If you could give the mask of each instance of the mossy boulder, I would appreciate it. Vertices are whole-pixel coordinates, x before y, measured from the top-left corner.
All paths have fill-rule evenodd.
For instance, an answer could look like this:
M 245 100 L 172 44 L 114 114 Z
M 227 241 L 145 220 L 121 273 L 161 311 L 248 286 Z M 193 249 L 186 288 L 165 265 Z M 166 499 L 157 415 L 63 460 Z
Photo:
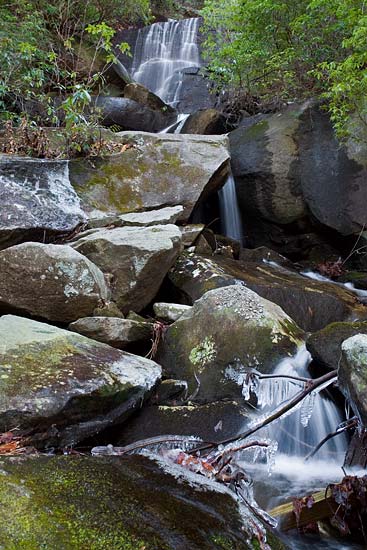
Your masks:
M 224 115 L 215 109 L 202 109 L 190 115 L 185 122 L 181 130 L 181 133 L 186 134 L 199 134 L 203 135 L 220 134 L 226 133 L 228 130 L 226 124 L 226 119 Z
M 41 445 L 72 445 L 116 422 L 121 422 L 138 406 L 160 378 L 161 368 L 154 362 L 118 350 L 80 335 L 45 324 L 15 316 L 7 315 L 0 318 L 0 433 L 16 427 L 32 434 L 31 439 Z
M 177 226 L 170 224 L 147 227 L 127 227 L 108 229 L 103 229 L 87 232 L 71 245 L 98 266 L 105 274 L 109 274 L 112 299 L 125 315 L 131 309 L 137 312 L 146 307 L 155 296 L 166 274 L 175 261 L 181 250 L 181 233 Z
M 341 356 L 341 346 L 343 342 L 349 338 L 358 334 L 367 334 L 367 321 L 359 322 L 340 322 L 332 323 L 321 330 L 310 335 L 306 343 L 307 348 L 314 360 L 318 362 L 323 367 L 330 370 L 337 369 Z
M 96 307 L 106 302 L 108 298 L 108 292 L 102 271 L 84 256 L 68 245 L 57 245 L 28 242 L 8 248 L 0 252 L 0 312 L 5 313 L 19 312 L 53 321 L 67 323 L 75 320 L 79 317 L 91 315 Z
M 234 494 L 222 486 L 208 483 L 193 474 L 187 479 L 183 470 L 179 482 L 176 478 L 179 474 L 178 468 L 167 471 L 148 458 L 136 456 L 120 458 L 58 457 L 0 459 L 0 507 L 3 515 L 0 530 L 0 546 L 7 550 L 154 550 L 249 550 L 254 547 L 250 541 L 252 537 L 250 520 L 244 517 Z M 285 547 L 269 532 L 268 540 L 272 548 L 279 550 Z
M 228 138 L 224 136 L 197 136 L 173 134 L 152 134 L 141 132 L 121 132 L 114 137 L 121 142 L 121 146 L 126 145 L 122 153 L 98 159 L 88 159 L 74 160 L 69 163 L 70 178 L 85 210 L 94 218 L 96 213 L 111 214 L 120 214 L 160 208 L 164 206 L 183 205 L 184 209 L 179 219 L 187 220 L 198 200 L 203 201 L 225 183 L 229 168 Z
M 342 357 L 338 371 L 338 380 L 339 386 L 351 405 L 355 413 L 359 418 L 363 426 L 367 427 L 367 334 L 358 334 L 349 338 L 343 342 L 341 347 L 342 351 Z
M 46 160 L 0 155 L 0 249 L 20 242 L 24 240 L 40 240 L 74 230 L 77 225 L 86 220 L 80 205 L 80 200 L 70 182 L 69 177 L 68 160 Z
M 106 317 L 96 316 L 94 317 L 87 317 L 79 319 L 69 325 L 69 330 L 76 332 L 94 340 L 99 341 L 120 349 L 126 349 L 131 344 L 149 342 L 152 336 L 153 328 L 152 324 L 148 322 L 143 322 L 113 317 Z
M 262 262 L 238 261 L 223 257 L 207 257 L 186 252 L 180 255 L 175 265 L 168 275 L 167 291 L 173 301 L 178 301 L 189 305 L 202 296 L 208 290 L 241 282 L 264 298 L 277 304 L 305 331 L 316 331 L 335 321 L 341 321 L 361 319 L 367 319 L 367 308 L 359 302 L 354 294 L 346 289 L 334 284 L 312 280 L 286 268 Z
M 266 372 L 272 369 L 280 359 L 295 352 L 303 334 L 290 317 L 278 306 L 262 298 L 254 292 L 240 285 L 234 285 L 209 291 L 200 299 L 195 302 L 191 310 L 170 326 L 159 346 L 157 360 L 163 366 L 166 376 L 188 380 L 190 393 L 194 391 L 200 381 L 199 391 L 194 402 L 209 402 L 224 398 L 239 398 L 241 394 L 244 371 L 247 367 L 253 367 Z

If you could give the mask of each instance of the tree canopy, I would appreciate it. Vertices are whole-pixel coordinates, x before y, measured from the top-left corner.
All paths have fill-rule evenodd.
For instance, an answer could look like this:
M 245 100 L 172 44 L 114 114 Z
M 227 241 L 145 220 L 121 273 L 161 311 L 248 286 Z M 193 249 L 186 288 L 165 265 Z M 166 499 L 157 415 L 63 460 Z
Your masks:
M 364 0 L 206 0 L 202 11 L 207 35 L 205 50 L 211 72 L 219 87 L 228 86 L 258 97 L 263 101 L 290 101 L 312 96 L 320 96 L 326 99 L 331 116 L 339 136 L 343 137 L 353 132 L 351 121 L 355 115 L 367 131 L 367 6 Z

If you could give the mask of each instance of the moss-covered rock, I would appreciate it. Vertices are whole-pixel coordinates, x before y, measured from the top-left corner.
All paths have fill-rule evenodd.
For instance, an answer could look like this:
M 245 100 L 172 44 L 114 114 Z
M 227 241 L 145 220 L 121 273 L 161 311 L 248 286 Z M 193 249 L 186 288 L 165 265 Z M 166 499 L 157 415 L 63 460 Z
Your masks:
M 16 427 L 32 433 L 32 439 L 40 441 L 40 445 L 63 445 L 74 444 L 86 437 L 94 434 L 115 422 L 121 422 L 144 398 L 160 378 L 161 370 L 157 363 L 118 350 L 80 335 L 45 324 L 14 316 L 7 315 L 0 318 L 0 432 Z
M 57 245 L 28 242 L 5 249 L 0 252 L 0 311 L 7 313 L 20 312 L 43 318 L 48 320 L 67 323 L 75 320 L 79 317 L 91 315 L 96 307 L 106 302 L 108 297 L 108 292 L 103 274 L 99 268 L 86 258 L 68 245 Z
M 175 378 L 188 380 L 190 393 L 196 388 L 198 378 L 200 382 L 200 389 L 194 401 L 209 402 L 224 398 L 240 398 L 245 367 L 255 367 L 263 372 L 271 369 L 281 358 L 294 353 L 302 336 L 302 332 L 280 307 L 262 298 L 252 291 L 240 285 L 233 285 L 207 292 L 201 299 L 195 302 L 193 308 L 182 316 L 167 330 L 158 350 L 157 361 L 164 367 L 166 374 Z
M 177 469 L 167 472 L 146 457 L 131 457 L 102 459 L 82 457 L 47 457 L 23 459 L 1 459 L 0 464 L 0 507 L 2 515 L 0 530 L 0 546 L 6 550 L 158 550 L 247 550 L 253 548 L 249 541 L 252 537 L 249 523 L 242 519 L 238 503 L 228 490 L 203 483 L 191 474 L 190 481 L 183 474 L 177 482 Z M 285 547 L 270 534 L 272 549 Z
M 167 272 L 175 261 L 181 250 L 181 233 L 177 226 L 171 224 L 146 227 L 126 227 L 110 229 L 89 230 L 71 245 L 78 251 L 98 266 L 111 280 L 111 292 L 112 298 L 125 315 L 131 309 L 137 312 L 146 307 L 155 296 Z
M 367 319 L 367 308 L 358 301 L 353 293 L 335 284 L 315 281 L 280 266 L 269 265 L 263 262 L 239 261 L 217 256 L 213 258 L 187 253 L 181 254 L 168 276 L 170 295 L 172 300 L 190 304 L 202 296 L 206 291 L 242 281 L 246 287 L 250 288 L 261 296 L 279 305 L 304 331 L 316 331 L 335 321 Z
M 343 342 L 341 347 L 342 351 L 342 357 L 338 371 L 338 381 L 341 389 L 349 401 L 355 413 L 360 419 L 364 427 L 367 427 L 367 334 L 358 334 L 349 338 Z
M 227 137 L 223 136 L 194 136 L 174 134 L 152 134 L 140 132 L 122 132 L 115 135 L 115 139 L 126 145 L 123 152 L 102 159 L 84 160 L 76 160 L 69 163 L 70 179 L 82 202 L 83 207 L 93 216 L 97 212 L 108 214 L 120 214 L 169 206 L 184 205 L 184 210 L 179 219 L 187 220 L 199 199 L 204 200 L 211 193 L 223 185 L 228 174 L 229 157 Z
M 344 340 L 358 334 L 367 334 L 367 321 L 360 322 L 340 322 L 332 323 L 321 330 L 310 335 L 306 343 L 307 348 L 316 361 L 325 368 L 332 370 L 337 369 L 341 356 L 341 346 Z

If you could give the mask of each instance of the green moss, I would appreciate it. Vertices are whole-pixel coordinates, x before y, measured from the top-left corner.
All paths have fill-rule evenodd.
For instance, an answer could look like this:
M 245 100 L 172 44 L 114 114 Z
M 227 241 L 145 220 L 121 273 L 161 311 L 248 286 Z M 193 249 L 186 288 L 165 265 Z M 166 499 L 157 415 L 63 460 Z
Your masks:
M 215 341 L 210 337 L 206 337 L 200 344 L 192 349 L 189 355 L 189 359 L 193 365 L 199 369 L 200 373 L 207 363 L 209 363 L 214 360 L 217 354 Z

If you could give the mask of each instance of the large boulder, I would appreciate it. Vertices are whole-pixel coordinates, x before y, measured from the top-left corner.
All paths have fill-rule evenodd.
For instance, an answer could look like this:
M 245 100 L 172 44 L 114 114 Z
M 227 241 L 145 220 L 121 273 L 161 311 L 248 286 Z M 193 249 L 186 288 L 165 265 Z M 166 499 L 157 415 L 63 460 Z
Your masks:
M 24 318 L 7 315 L 0 318 L 0 368 L 1 372 L 0 399 L 0 432 L 18 427 L 22 431 L 30 432 L 39 445 L 72 445 L 115 423 L 121 422 L 138 406 L 160 378 L 161 368 L 152 361 L 123 352 L 75 333 Z
M 103 229 L 87 232 L 85 236 L 81 236 L 72 246 L 79 252 L 90 259 L 94 263 L 106 274 L 112 275 L 111 286 L 112 298 L 125 315 L 131 309 L 137 312 L 147 306 L 157 293 L 165 275 L 175 261 L 181 249 L 181 233 L 177 226 L 170 224 L 147 227 L 126 227 L 110 229 Z
M 229 168 L 228 140 L 226 136 L 204 136 L 121 132 L 116 137 L 127 146 L 122 153 L 99 159 L 93 159 L 92 163 L 88 160 L 76 160 L 70 163 L 70 178 L 81 199 L 83 206 L 88 212 L 99 211 L 108 214 L 120 214 L 160 208 L 164 206 L 184 205 L 184 210 L 180 217 L 183 221 L 187 220 L 198 201 L 202 202 L 225 183 Z
M 68 245 L 54 245 L 29 242 L 13 246 L 0 252 L 0 311 L 6 313 L 19 312 L 53 321 L 67 323 L 85 316 L 91 315 L 96 307 L 106 302 L 108 298 L 108 293 L 103 274 L 98 267 L 81 254 Z
M 311 100 L 301 105 L 295 104 L 289 106 L 280 113 L 252 119 L 231 133 L 232 168 L 237 184 L 237 189 L 241 210 L 249 216 L 254 217 L 259 216 L 268 221 L 281 225 L 300 220 L 311 213 L 318 222 L 344 235 L 356 234 L 363 230 L 367 221 L 364 205 L 367 199 L 367 148 L 362 142 L 356 143 L 349 141 L 342 146 L 336 139 L 329 117 L 321 108 Z
M 277 304 L 305 331 L 316 331 L 335 321 L 351 321 L 367 318 L 367 308 L 357 300 L 356 295 L 344 288 L 332 283 L 312 280 L 278 265 L 262 262 L 238 261 L 223 257 L 207 257 L 185 252 L 180 256 L 168 275 L 167 291 L 173 301 L 179 301 L 190 305 L 208 290 L 241 282 L 264 298 Z
M 48 160 L 7 157 L 3 155 L 0 159 L 0 248 L 18 243 L 22 240 L 43 240 L 53 236 L 74 230 L 80 223 L 85 221 L 85 216 L 80 206 L 80 200 L 70 182 L 69 177 L 69 162 L 64 160 Z
M 337 369 L 341 356 L 341 346 L 343 342 L 349 338 L 358 334 L 367 334 L 367 321 L 361 322 L 338 322 L 332 323 L 324 328 L 310 335 L 306 343 L 306 347 L 311 354 L 313 359 L 319 363 L 322 367 L 331 370 Z
M 358 334 L 349 338 L 343 342 L 341 347 L 342 351 L 342 357 L 338 371 L 338 382 L 342 391 L 347 398 L 353 409 L 361 421 L 363 426 L 367 427 L 367 334 Z
M 0 504 L 3 520 L 0 527 L 0 544 L 4 549 L 89 550 L 219 550 L 227 549 L 248 550 L 257 544 L 257 538 L 251 529 L 266 532 L 254 517 L 245 517 L 234 493 L 219 484 L 211 483 L 202 476 L 186 474 L 184 468 L 173 465 L 165 470 L 162 464 L 141 456 L 100 458 L 86 457 L 59 457 L 2 458 L 0 462 Z M 266 539 L 274 550 L 285 548 L 270 531 Z
M 95 100 L 95 104 L 102 112 L 101 117 L 103 125 L 108 127 L 117 126 L 122 130 L 131 130 L 151 132 L 158 132 L 171 124 L 175 121 L 176 115 L 171 112 L 159 111 L 151 109 L 148 105 L 141 104 L 136 101 L 124 97 L 98 96 Z
M 203 297 L 195 302 L 192 308 L 169 327 L 158 349 L 157 360 L 163 367 L 166 375 L 173 378 L 184 379 L 188 381 L 191 394 L 200 383 L 199 392 L 195 398 L 196 402 L 208 402 L 226 398 L 237 398 L 241 396 L 241 382 L 244 376 L 244 368 L 253 367 L 267 372 L 274 367 L 279 360 L 294 353 L 302 337 L 302 332 L 288 315 L 278 306 L 260 297 L 256 293 L 241 285 L 232 285 L 207 292 Z

